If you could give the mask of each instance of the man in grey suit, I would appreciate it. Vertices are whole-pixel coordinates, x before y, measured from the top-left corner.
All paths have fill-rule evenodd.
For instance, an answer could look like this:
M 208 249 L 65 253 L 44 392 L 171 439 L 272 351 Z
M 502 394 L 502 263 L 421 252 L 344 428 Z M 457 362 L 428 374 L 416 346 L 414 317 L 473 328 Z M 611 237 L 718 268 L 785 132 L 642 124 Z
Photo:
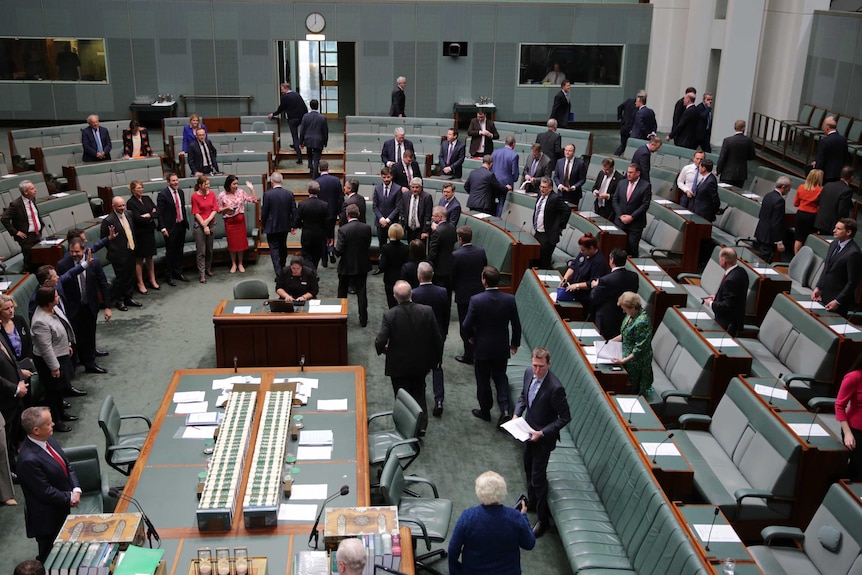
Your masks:
M 544 154 L 541 144 L 533 143 L 531 150 L 531 157 L 526 160 L 522 175 L 522 182 L 521 189 L 529 193 L 533 193 L 538 192 L 538 187 L 539 183 L 543 177 L 552 178 L 553 166 L 548 156 Z
M 319 113 L 319 101 L 313 98 L 310 103 L 311 110 L 303 116 L 300 126 L 300 146 L 306 148 L 309 159 L 309 171 L 311 179 L 316 179 L 319 175 L 319 164 L 322 152 L 328 143 L 328 138 L 329 134 L 326 119 L 323 115 Z
M 812 300 L 822 302 L 826 309 L 846 317 L 855 307 L 857 294 L 862 278 L 862 253 L 859 246 L 854 240 L 858 227 L 857 222 L 849 218 L 843 218 L 835 224 L 833 232 L 834 239 L 829 248 L 822 273 L 812 294 Z
M 563 157 L 563 150 L 561 140 L 561 135 L 557 133 L 557 119 L 551 118 L 546 123 L 548 130 L 541 134 L 537 135 L 535 142 L 541 144 L 542 148 L 554 164 Z
M 371 227 L 358 220 L 359 212 L 355 205 L 350 205 L 346 210 L 348 221 L 345 225 L 339 227 L 338 236 L 335 252 L 340 258 L 338 264 L 338 284 L 337 293 L 339 298 L 347 298 L 348 290 L 351 285 L 355 290 L 357 298 L 360 326 L 365 327 L 368 321 L 368 307 L 366 286 L 368 270 L 370 272 L 369 250 L 371 242 Z
M 282 187 L 283 177 L 279 171 L 271 173 L 269 180 L 273 187 L 264 193 L 261 211 L 261 217 L 269 246 L 271 258 L 277 278 L 286 265 L 287 257 L 287 236 L 293 227 L 294 219 L 295 201 L 292 192 Z

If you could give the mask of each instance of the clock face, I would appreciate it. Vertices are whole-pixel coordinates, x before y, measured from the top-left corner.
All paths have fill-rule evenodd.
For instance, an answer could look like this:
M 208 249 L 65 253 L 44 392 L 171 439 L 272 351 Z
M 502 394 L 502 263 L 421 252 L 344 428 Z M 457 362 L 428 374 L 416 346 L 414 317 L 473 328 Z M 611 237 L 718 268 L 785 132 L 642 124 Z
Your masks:
M 323 16 L 319 13 L 314 12 L 308 15 L 306 19 L 306 26 L 309 31 L 313 33 L 319 33 L 324 29 L 325 25 L 325 20 Z

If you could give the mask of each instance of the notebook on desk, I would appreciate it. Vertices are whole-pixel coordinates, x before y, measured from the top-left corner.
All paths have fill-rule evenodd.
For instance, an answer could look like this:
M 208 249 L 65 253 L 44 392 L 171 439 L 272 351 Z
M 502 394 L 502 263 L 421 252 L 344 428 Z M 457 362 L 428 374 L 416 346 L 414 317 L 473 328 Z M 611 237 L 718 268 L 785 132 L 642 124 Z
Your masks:
M 271 312 L 276 313 L 291 313 L 295 311 L 294 303 L 279 299 L 275 299 L 273 300 L 268 300 L 268 305 Z

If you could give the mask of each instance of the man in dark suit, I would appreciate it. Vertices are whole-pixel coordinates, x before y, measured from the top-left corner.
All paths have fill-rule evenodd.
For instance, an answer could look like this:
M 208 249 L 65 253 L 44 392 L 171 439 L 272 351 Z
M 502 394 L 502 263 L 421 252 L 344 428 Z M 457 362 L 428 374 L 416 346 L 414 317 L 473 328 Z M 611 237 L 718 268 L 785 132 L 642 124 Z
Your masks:
M 300 124 L 304 115 L 309 111 L 301 95 L 296 92 L 290 90 L 290 83 L 282 83 L 280 87 L 281 95 L 280 100 L 280 104 L 276 111 L 268 115 L 269 119 L 282 115 L 286 116 L 292 138 L 292 147 L 297 155 L 297 164 L 303 164 L 302 151 L 300 146 L 298 133 Z
M 381 160 L 386 167 L 392 168 L 394 164 L 401 163 L 404 151 L 408 150 L 415 154 L 414 144 L 405 137 L 405 131 L 403 127 L 397 127 L 394 131 L 394 137 L 384 142 L 381 151 Z
M 466 153 L 466 145 L 458 139 L 459 135 L 457 129 L 451 128 L 447 132 L 446 138 L 441 144 L 438 160 L 441 172 L 441 175 L 459 179 L 462 177 L 462 169 Z
M 319 160 L 319 175 L 315 180 L 319 185 L 318 197 L 326 203 L 328 208 L 327 227 L 327 237 L 334 238 L 335 225 L 338 217 L 341 212 L 344 201 L 344 194 L 341 180 L 329 173 L 329 164 L 327 160 Z M 324 267 L 328 266 L 325 258 L 323 262 Z
M 446 221 L 452 225 L 457 227 L 461 212 L 461 204 L 455 196 L 455 184 L 447 183 L 443 185 L 442 191 L 442 195 L 438 204 L 446 209 Z
M 519 178 L 520 171 L 519 167 L 520 157 L 514 149 L 516 142 L 513 135 L 507 135 L 504 141 L 504 146 L 495 150 L 491 156 L 492 160 L 491 169 L 500 184 L 505 188 L 502 196 L 498 197 L 497 215 L 500 216 L 506 199 L 506 191 L 512 191 Z
M 636 98 L 629 98 L 617 106 L 617 118 L 620 128 L 620 144 L 614 152 L 614 156 L 622 156 L 625 150 L 628 139 L 632 131 L 637 110 L 636 102 Z M 637 95 L 646 95 L 642 89 Z
M 834 239 L 830 246 L 824 263 L 824 267 L 816 286 L 812 293 L 812 300 L 822 302 L 826 309 L 847 317 L 849 313 L 854 310 L 856 303 L 856 297 L 862 278 L 862 253 L 859 246 L 854 240 L 858 227 L 857 222 L 849 218 L 843 218 L 835 224 L 833 232 Z
M 711 307 L 716 320 L 727 332 L 731 336 L 735 337 L 744 325 L 747 293 L 749 286 L 749 279 L 745 270 L 738 265 L 737 255 L 733 248 L 725 247 L 719 251 L 719 265 L 725 272 L 716 294 L 704 298 L 704 304 Z
M 561 89 L 554 97 L 552 107 L 549 116 L 556 120 L 558 126 L 565 129 L 568 125 L 571 111 L 570 92 L 570 82 L 567 80 L 563 80 L 560 85 Z
M 811 169 L 821 169 L 824 173 L 823 178 L 824 184 L 839 180 L 841 171 L 845 164 L 847 156 L 848 139 L 837 131 L 837 123 L 834 116 L 827 116 L 822 124 L 823 135 L 818 142 L 815 160 L 811 165 Z
M 294 228 L 302 229 L 301 241 L 301 252 L 304 259 L 316 273 L 319 262 L 323 258 L 326 246 L 332 244 L 332 236 L 328 234 L 328 205 L 318 197 L 320 186 L 316 181 L 310 181 L 307 187 L 309 197 L 297 205 Z
M 397 221 L 398 211 L 402 190 L 400 185 L 393 182 L 390 168 L 385 166 L 380 170 L 381 182 L 374 186 L 372 201 L 372 207 L 376 221 L 378 239 L 380 248 L 388 242 L 388 227 L 393 221 Z M 377 276 L 379 270 L 373 273 Z
M 626 170 L 626 181 L 620 181 L 611 198 L 615 215 L 614 224 L 627 234 L 627 253 L 637 258 L 639 251 L 639 244 L 646 221 L 647 212 L 652 196 L 650 182 L 642 180 L 638 165 L 632 162 Z
M 359 211 L 358 220 L 363 223 L 367 223 L 366 216 L 366 211 L 367 207 L 365 198 L 358 193 L 360 185 L 357 179 L 347 179 L 344 184 L 344 201 L 341 212 L 339 215 L 339 225 L 345 224 L 348 220 L 346 213 L 346 207 L 349 205 L 355 205 Z
M 472 229 L 467 225 L 459 227 L 456 231 L 459 243 L 459 248 L 453 252 L 452 262 L 451 281 L 458 313 L 460 335 L 462 339 L 464 348 L 463 354 L 455 356 L 457 362 L 469 364 L 474 364 L 474 346 L 464 331 L 464 323 L 472 296 L 482 292 L 484 288 L 482 281 L 482 272 L 487 263 L 486 253 L 484 248 L 472 245 Z
M 720 206 L 717 181 L 714 174 L 712 174 L 713 162 L 708 159 L 703 159 L 700 164 L 691 190 L 682 194 L 680 205 L 690 210 L 710 222 L 714 222 Z
M 273 187 L 264 193 L 261 211 L 261 217 L 269 246 L 271 258 L 277 277 L 287 264 L 287 237 L 293 226 L 296 203 L 292 192 L 283 188 L 283 177 L 280 172 L 276 171 L 270 175 L 269 181 Z
M 412 298 L 415 303 L 429 306 L 433 311 L 436 322 L 440 332 L 441 342 L 441 353 L 440 360 L 432 369 L 432 384 L 434 399 L 434 407 L 431 414 L 435 417 L 442 417 L 445 396 L 444 389 L 444 375 L 442 367 L 442 348 L 447 337 L 450 312 L 450 298 L 445 287 L 432 283 L 436 278 L 432 265 L 427 262 L 419 262 L 417 270 L 419 285 L 413 291 Z
M 310 102 L 310 111 L 304 115 L 300 124 L 300 146 L 306 148 L 309 161 L 309 171 L 311 179 L 316 179 L 319 175 L 319 164 L 323 149 L 327 146 L 329 133 L 328 126 L 326 119 L 323 115 L 318 112 L 319 106 L 319 101 L 313 98 Z
M 563 157 L 563 148 L 561 142 L 561 135 L 557 133 L 557 120 L 551 117 L 546 123 L 548 130 L 545 132 L 537 135 L 535 142 L 540 144 L 544 152 L 551 160 L 552 164 L 556 164 L 557 161 Z
M 647 98 L 646 93 L 639 93 L 636 99 L 636 104 L 637 110 L 635 114 L 634 121 L 630 137 L 636 139 L 647 139 L 655 135 L 657 128 L 657 124 L 654 111 L 646 106 Z
M 705 92 L 701 103 L 697 105 L 698 116 L 699 118 L 697 134 L 697 144 L 695 148 L 700 147 L 705 153 L 711 153 L 711 141 L 712 119 L 713 113 L 712 106 L 714 98 L 713 94 L 709 92 Z
M 627 257 L 626 251 L 619 248 L 611 250 L 610 259 L 611 272 L 591 282 L 590 302 L 593 308 L 596 326 L 603 339 L 610 340 L 620 334 L 624 312 L 617 303 L 620 296 L 627 291 L 637 293 L 639 281 L 638 274 L 625 268 Z
M 666 141 L 673 139 L 676 146 L 694 149 L 697 147 L 698 140 L 697 133 L 699 118 L 699 114 L 696 106 L 694 103 L 695 94 L 691 93 L 687 93 L 684 98 L 684 110 L 681 115 L 678 123 L 666 137 Z
M 429 244 L 428 259 L 434 267 L 435 283 L 446 288 L 448 294 L 451 289 L 451 278 L 452 258 L 457 236 L 456 227 L 447 221 L 447 215 L 446 208 L 442 206 L 435 206 L 432 212 L 431 234 Z
M 542 178 L 546 177 L 551 178 L 552 176 L 553 166 L 548 156 L 544 154 L 540 144 L 534 143 L 531 148 L 531 155 L 525 162 L 522 174 L 522 180 L 521 189 L 529 193 L 534 193 L 538 192 L 538 185 Z
M 735 134 L 723 139 L 716 170 L 720 177 L 720 182 L 729 184 L 738 188 L 742 188 L 748 176 L 748 166 L 747 162 L 755 159 L 756 152 L 753 140 L 744 134 L 746 126 L 745 120 L 737 120 L 734 124 Z
M 686 87 L 683 97 L 676 101 L 673 111 L 672 120 L 671 132 L 676 132 L 685 111 L 690 103 L 693 105 L 696 98 L 696 89 L 693 87 Z M 675 142 L 677 146 L 681 144 Z
M 550 178 L 543 177 L 539 186 L 540 195 L 537 200 L 532 220 L 533 226 L 533 234 L 540 245 L 540 256 L 538 264 L 541 269 L 550 269 L 554 250 L 560 239 L 562 232 L 567 225 L 571 210 L 566 204 L 560 195 L 553 191 L 552 184 Z
M 54 541 L 71 509 L 78 506 L 82 491 L 75 472 L 60 446 L 53 438 L 53 423 L 48 407 L 39 406 L 26 409 L 21 416 L 22 425 L 27 435 L 18 453 L 17 474 L 26 501 L 25 520 L 28 538 L 36 538 L 38 546 L 38 560 L 44 562 L 51 550 Z
M 410 193 L 402 194 L 398 210 L 400 219 L 405 231 L 405 239 L 409 242 L 415 239 L 427 240 L 431 232 L 431 221 L 433 206 L 433 198 L 424 190 L 421 178 L 415 176 L 410 183 Z
M 82 146 L 83 148 L 82 161 L 86 162 L 111 161 L 110 153 L 112 148 L 112 144 L 110 135 L 107 129 L 99 126 L 99 117 L 96 115 L 91 115 L 87 118 L 88 128 L 82 129 Z
M 493 163 L 491 155 L 487 154 L 482 158 L 482 167 L 472 170 L 464 184 L 465 191 L 469 194 L 467 209 L 492 215 L 496 215 L 497 211 L 496 204 L 496 198 L 506 195 L 506 189 L 497 179 L 491 169 Z
M 855 169 L 851 166 L 844 166 L 841 171 L 839 181 L 825 184 L 818 199 L 819 207 L 815 219 L 814 226 L 822 235 L 830 235 L 838 220 L 850 217 L 853 203 L 853 193 L 851 185 L 855 175 Z
M 790 190 L 792 184 L 790 178 L 786 176 L 781 176 L 777 179 L 775 189 L 766 194 L 761 201 L 758 219 L 754 236 L 758 244 L 758 255 L 767 262 L 771 262 L 776 250 L 780 253 L 785 251 L 784 240 L 786 232 L 785 223 L 785 197 Z
M 427 423 L 427 404 L 425 394 L 425 377 L 429 370 L 440 364 L 442 355 L 443 343 L 432 307 L 412 302 L 412 289 L 408 282 L 400 280 L 394 285 L 393 292 L 397 305 L 384 312 L 380 330 L 375 339 L 375 347 L 378 355 L 386 353 L 385 374 L 390 377 L 394 394 L 402 387 L 417 401 L 426 417 L 420 420 L 420 433 L 424 433 Z
M 550 515 L 547 499 L 548 484 L 546 472 L 550 454 L 555 448 L 560 438 L 560 430 L 572 420 L 565 390 L 561 382 L 549 369 L 551 360 L 549 350 L 537 346 L 532 352 L 531 366 L 525 370 L 521 392 L 514 409 L 514 417 L 523 417 L 532 430 L 530 437 L 524 444 L 523 462 L 528 486 L 526 507 L 537 511 L 538 520 L 533 528 L 534 536 L 541 537 L 550 526 Z
M 368 321 L 368 306 L 366 286 L 368 270 L 370 272 L 369 250 L 371 242 L 371 229 L 369 225 L 358 221 L 358 208 L 349 205 L 346 211 L 349 222 L 339 227 L 338 236 L 335 252 L 340 258 L 338 264 L 338 298 L 346 298 L 348 294 L 348 288 L 352 286 L 355 290 L 357 298 L 360 326 L 365 327 Z
M 23 269 L 26 273 L 35 271 L 31 258 L 31 249 L 41 241 L 44 225 L 35 202 L 37 190 L 34 184 L 29 180 L 22 180 L 18 186 L 21 195 L 10 203 L 3 212 L 0 221 L 9 233 L 20 246 L 23 258 Z
M 182 270 L 182 258 L 186 232 L 189 228 L 189 223 L 183 190 L 179 187 L 179 181 L 176 174 L 169 174 L 167 179 L 168 185 L 159 192 L 157 199 L 157 213 L 166 248 L 164 266 L 164 271 L 168 285 L 175 286 L 174 278 L 184 282 L 189 282 Z
M 615 221 L 615 215 L 612 200 L 612 196 L 617 188 L 619 182 L 623 180 L 624 176 L 615 169 L 615 163 L 613 159 L 608 157 L 602 160 L 602 168 L 596 179 L 592 192 L 595 198 L 594 207 L 594 212 L 611 222 Z
M 396 79 L 396 86 L 391 95 L 391 102 L 389 112 L 389 116 L 394 117 L 405 117 L 406 101 L 404 90 L 407 84 L 406 77 L 401 76 Z
M 648 139 L 647 143 L 639 147 L 634 153 L 631 160 L 631 164 L 637 164 L 640 172 L 640 178 L 647 182 L 650 182 L 649 175 L 651 167 L 651 155 L 657 151 L 662 145 L 661 139 L 658 136 Z
M 107 370 L 96 364 L 96 332 L 100 305 L 99 298 L 100 294 L 105 304 L 105 321 L 109 321 L 113 315 L 110 307 L 111 295 L 109 284 L 99 260 L 92 256 L 92 252 L 86 249 L 86 243 L 79 236 L 69 241 L 68 252 L 58 264 L 58 269 L 73 268 L 79 264 L 86 262 L 86 269 L 75 277 L 62 282 L 66 296 L 65 311 L 75 333 L 76 339 L 75 355 L 78 363 L 84 367 L 87 373 L 105 374 Z
M 214 174 L 219 172 L 217 161 L 217 152 L 211 141 L 207 137 L 207 131 L 203 128 L 198 128 L 195 132 L 196 142 L 189 144 L 186 152 L 190 173 L 195 176 L 203 174 Z
M 401 161 L 394 163 L 390 168 L 393 180 L 397 184 L 403 188 L 408 188 L 413 178 L 422 178 L 422 174 L 420 166 L 414 157 L 414 153 L 410 150 L 405 149 L 402 156 Z
M 508 359 L 517 352 L 521 337 L 521 329 L 515 297 L 498 290 L 500 273 L 494 266 L 485 266 L 481 275 L 484 292 L 475 295 L 471 298 L 464 324 L 464 332 L 474 345 L 474 371 L 476 377 L 478 408 L 472 410 L 473 416 L 491 422 L 491 409 L 493 405 L 493 397 L 490 384 L 492 378 L 496 388 L 497 400 L 500 411 L 498 426 L 511 419 L 512 407 L 510 402 L 508 381 L 506 370 Z M 511 341 L 508 335 L 511 325 Z
M 467 134 L 471 139 L 469 147 L 469 153 L 472 158 L 481 157 L 492 153 L 493 149 L 493 140 L 500 138 L 499 133 L 496 128 L 493 120 L 487 117 L 483 109 L 479 109 L 476 117 L 471 119 Z
M 109 241 L 107 245 L 107 258 L 114 268 L 115 276 L 111 289 L 111 294 L 115 306 L 122 311 L 127 311 L 129 306 L 141 308 L 141 304 L 132 298 L 135 271 L 134 240 L 130 220 L 126 214 L 126 202 L 121 196 L 115 196 L 112 201 L 112 210 L 101 222 L 100 237 L 105 238 L 115 234 L 114 239 Z
M 582 187 L 586 180 L 586 167 L 583 160 L 579 157 L 575 157 L 576 147 L 572 144 L 567 144 L 564 151 L 565 156 L 557 161 L 552 175 L 555 188 L 565 201 L 577 208 L 582 197 Z

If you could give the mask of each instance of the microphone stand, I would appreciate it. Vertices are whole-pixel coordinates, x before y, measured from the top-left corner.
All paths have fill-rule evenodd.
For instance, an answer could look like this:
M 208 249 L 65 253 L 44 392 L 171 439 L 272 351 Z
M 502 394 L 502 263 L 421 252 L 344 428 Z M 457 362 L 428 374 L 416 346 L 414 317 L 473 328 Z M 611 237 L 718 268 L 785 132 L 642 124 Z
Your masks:
M 323 503 L 317 516 L 309 537 L 308 545 L 311 546 L 313 540 L 314 543 L 313 549 L 317 551 L 319 542 L 319 524 L 327 504 L 339 496 L 346 496 L 349 492 L 349 486 L 343 485 L 339 491 L 329 496 Z
M 131 502 L 138 510 L 141 514 L 147 528 L 146 534 L 150 548 L 153 548 L 153 538 L 159 543 L 159 548 L 161 547 L 159 534 L 139 503 L 136 499 L 122 492 L 114 486 L 109 489 L 109 495 L 113 497 Z

